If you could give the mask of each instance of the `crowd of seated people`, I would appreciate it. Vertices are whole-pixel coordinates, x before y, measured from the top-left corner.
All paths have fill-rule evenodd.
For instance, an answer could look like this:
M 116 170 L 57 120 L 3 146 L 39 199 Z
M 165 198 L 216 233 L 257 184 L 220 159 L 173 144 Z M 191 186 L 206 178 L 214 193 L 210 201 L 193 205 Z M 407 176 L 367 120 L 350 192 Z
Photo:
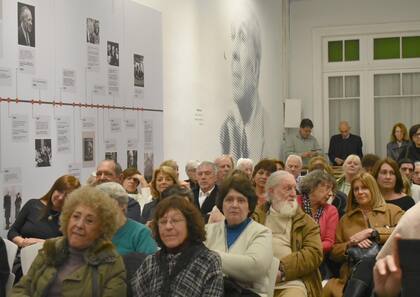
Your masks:
M 417 219 L 420 188 L 420 124 L 407 129 L 401 122 L 393 127 L 385 158 L 370 154 L 361 155 L 359 144 L 357 153 L 349 151 L 334 157 L 335 164 L 326 156 L 316 153 L 304 163 L 299 152 L 289 154 L 286 160 L 270 159 L 253 160 L 248 158 L 234 159 L 228 155 L 217 156 L 213 161 L 190 160 L 185 167 L 187 180 L 180 180 L 178 163 L 174 160 L 166 160 L 155 169 L 150 184 L 136 168 L 123 169 L 112 159 L 100 162 L 90 184 L 82 187 L 78 179 L 68 175 L 60 177 L 42 198 L 29 200 L 24 206 L 8 234 L 8 238 L 22 248 L 37 242 L 44 243 L 27 274 L 17 278 L 12 296 L 153 296 L 309 296 L 369 296 L 375 292 L 379 296 L 398 296 L 401 290 L 401 270 L 396 252 L 391 249 L 392 243 L 400 238 L 420 238 L 420 234 L 405 216 Z M 376 245 L 381 249 L 376 266 L 376 254 L 355 263 L 350 261 L 348 254 L 357 249 L 363 254 Z M 345 143 L 349 139 L 349 124 L 342 122 L 339 133 L 331 143 Z M 397 286 L 389 293 L 379 282 L 385 279 L 397 280 Z M 14 273 L 19 262 L 18 256 Z

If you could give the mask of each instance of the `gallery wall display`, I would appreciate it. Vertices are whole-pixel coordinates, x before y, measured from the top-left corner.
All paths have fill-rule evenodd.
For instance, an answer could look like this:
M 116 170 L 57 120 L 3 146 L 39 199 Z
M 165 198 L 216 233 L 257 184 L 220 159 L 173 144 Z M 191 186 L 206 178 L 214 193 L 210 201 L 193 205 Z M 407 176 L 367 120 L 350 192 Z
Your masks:
M 116 1 L 109 0 L 19 1 L 1 1 L 0 80 L 0 193 L 4 204 L 0 216 L 0 233 L 4 237 L 25 202 L 31 198 L 38 198 L 46 193 L 54 180 L 65 174 L 77 175 L 83 185 L 102 159 L 113 159 L 118 161 L 123 169 L 129 166 L 150 172 L 163 158 L 162 115 L 163 111 L 162 84 L 162 46 L 161 13 L 128 0 Z

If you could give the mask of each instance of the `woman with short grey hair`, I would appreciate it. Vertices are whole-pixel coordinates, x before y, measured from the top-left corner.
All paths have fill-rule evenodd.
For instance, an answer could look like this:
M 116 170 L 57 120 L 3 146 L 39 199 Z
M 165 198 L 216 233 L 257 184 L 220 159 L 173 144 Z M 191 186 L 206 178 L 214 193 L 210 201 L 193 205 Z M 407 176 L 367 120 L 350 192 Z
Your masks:
M 151 232 L 146 226 L 131 219 L 126 217 L 126 213 L 128 204 L 128 195 L 124 189 L 119 183 L 113 182 L 106 182 L 95 187 L 104 192 L 117 202 L 119 207 L 119 214 L 117 224 L 118 229 L 112 239 L 112 243 L 116 246 L 117 252 L 121 255 L 125 255 L 133 252 L 149 254 L 153 254 L 157 249 L 156 243 L 152 237 Z
M 300 184 L 300 188 L 302 193 L 298 200 L 304 211 L 316 221 L 319 225 L 324 254 L 328 253 L 332 248 L 332 247 L 335 242 L 335 234 L 339 219 L 338 212 L 335 206 L 333 206 L 327 203 L 328 199 L 332 196 L 336 185 L 334 178 L 327 173 L 321 170 L 314 170 L 303 177 Z

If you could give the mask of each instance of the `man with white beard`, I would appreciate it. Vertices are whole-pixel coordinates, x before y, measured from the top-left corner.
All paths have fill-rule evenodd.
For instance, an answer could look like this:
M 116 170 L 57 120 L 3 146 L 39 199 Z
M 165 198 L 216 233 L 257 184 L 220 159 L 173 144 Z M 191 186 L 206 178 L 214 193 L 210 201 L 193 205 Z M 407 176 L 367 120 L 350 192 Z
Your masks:
M 254 217 L 255 220 L 271 229 L 273 236 L 273 253 L 280 261 L 275 288 L 274 297 L 314 297 L 321 296 L 322 288 L 321 281 L 321 277 L 318 269 L 322 261 L 323 253 L 319 228 L 315 221 L 303 212 L 297 203 L 296 186 L 296 181 L 293 175 L 285 171 L 278 171 L 271 174 L 266 184 L 266 190 L 268 202 L 256 210 Z

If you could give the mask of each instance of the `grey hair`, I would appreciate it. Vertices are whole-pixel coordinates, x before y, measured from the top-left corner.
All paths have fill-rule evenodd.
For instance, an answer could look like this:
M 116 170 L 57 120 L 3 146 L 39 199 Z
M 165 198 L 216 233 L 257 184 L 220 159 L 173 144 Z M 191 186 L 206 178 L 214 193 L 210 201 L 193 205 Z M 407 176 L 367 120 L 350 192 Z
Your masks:
M 104 192 L 109 195 L 112 199 L 116 200 L 120 206 L 123 206 L 128 205 L 129 198 L 127 193 L 120 183 L 113 182 L 108 182 L 97 185 L 96 188 Z
M 225 159 L 229 159 L 229 160 L 231 163 L 233 169 L 234 165 L 234 161 L 232 156 L 227 154 L 224 154 L 216 158 L 214 162 L 216 165 L 217 166 L 218 166 L 217 163 L 222 160 Z
M 420 161 L 416 161 L 414 164 L 414 167 L 419 166 L 420 166 Z
M 203 161 L 197 166 L 197 170 L 202 167 L 205 166 L 211 166 L 212 169 L 215 174 L 217 174 L 218 170 L 218 168 L 216 164 L 212 162 L 208 161 Z
M 286 160 L 285 165 L 286 166 L 288 162 L 292 159 L 296 159 L 300 162 L 301 166 L 303 166 L 303 162 L 301 156 L 293 154 L 292 154 L 288 156 Z
M 198 167 L 199 163 L 199 161 L 197 160 L 191 160 L 187 162 L 185 166 L 185 171 L 187 171 L 191 169 L 196 169 Z
M 336 185 L 336 182 L 334 178 L 329 174 L 323 171 L 318 169 L 319 170 L 314 170 L 309 173 L 302 178 L 300 182 L 300 188 L 301 192 L 307 195 L 308 195 L 319 185 L 323 183 L 327 183 L 332 185 L 334 189 Z
M 267 180 L 266 184 L 265 185 L 265 190 L 267 197 L 268 201 L 271 202 L 272 200 L 271 194 L 269 193 L 269 189 L 271 189 L 278 185 L 283 178 L 289 175 L 293 177 L 294 180 L 294 176 L 288 172 L 284 170 L 280 170 L 272 173 Z
M 238 168 L 243 165 L 248 165 L 248 164 L 252 166 L 252 167 L 254 166 L 253 161 L 252 159 L 248 158 L 239 158 L 237 162 L 236 167 Z

